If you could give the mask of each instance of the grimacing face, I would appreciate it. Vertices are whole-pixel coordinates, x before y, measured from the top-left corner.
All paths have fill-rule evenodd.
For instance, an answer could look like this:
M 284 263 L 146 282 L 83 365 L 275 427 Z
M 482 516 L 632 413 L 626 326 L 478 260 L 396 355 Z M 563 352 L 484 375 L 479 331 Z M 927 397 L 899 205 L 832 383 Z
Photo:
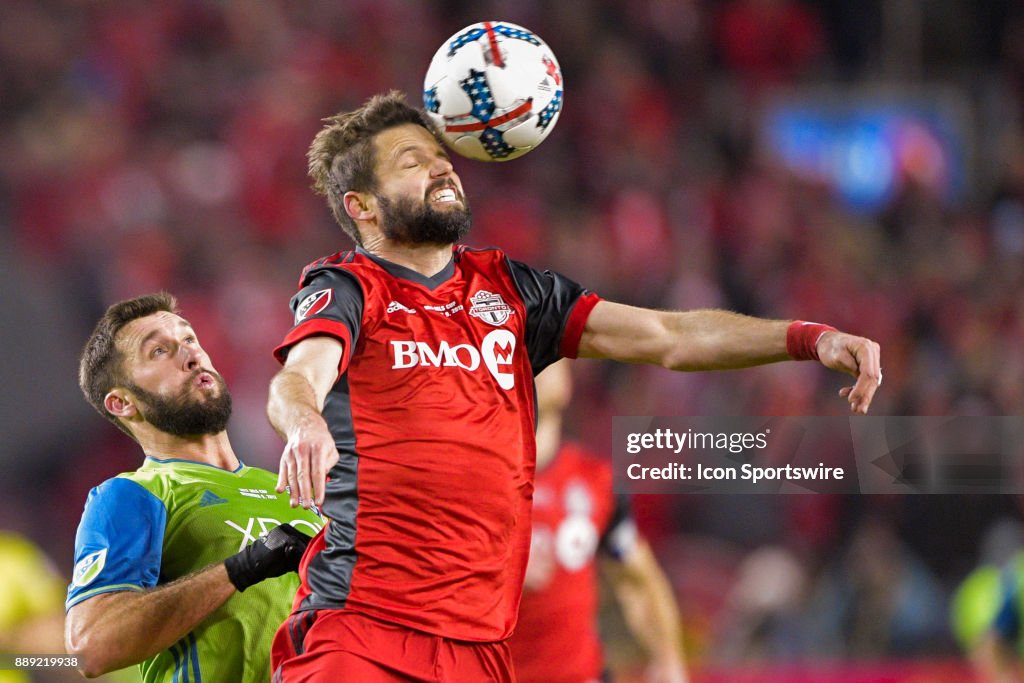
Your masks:
M 377 163 L 376 170 L 379 190 L 374 194 L 378 212 L 378 224 L 384 236 L 393 241 L 410 244 L 450 244 L 461 240 L 468 232 L 471 222 L 471 213 L 459 179 L 446 152 L 429 131 L 418 125 L 405 124 L 380 132 L 374 140 Z
M 185 437 L 220 433 L 226 426 L 232 410 L 231 397 L 223 380 L 200 345 L 193 329 L 187 321 L 173 313 L 160 312 L 132 321 L 118 333 L 117 345 L 123 357 L 123 370 L 128 377 L 124 388 L 134 396 L 139 413 L 156 428 L 173 435 Z

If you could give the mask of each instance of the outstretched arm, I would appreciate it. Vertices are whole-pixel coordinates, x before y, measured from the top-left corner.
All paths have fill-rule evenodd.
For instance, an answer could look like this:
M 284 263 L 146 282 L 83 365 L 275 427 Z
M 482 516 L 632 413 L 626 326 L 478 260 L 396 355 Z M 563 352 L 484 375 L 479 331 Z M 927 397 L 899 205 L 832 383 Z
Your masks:
M 622 608 L 626 623 L 636 640 L 644 646 L 651 658 L 646 677 L 649 683 L 684 683 L 688 680 L 681 646 L 682 640 L 679 615 L 672 589 L 646 542 L 641 539 L 621 561 L 605 560 L 602 567 Z
M 331 336 L 314 336 L 300 341 L 291 348 L 284 366 L 271 381 L 267 412 L 271 424 L 286 443 L 281 457 L 277 492 L 283 492 L 289 486 L 291 505 L 309 507 L 312 502 L 322 505 L 327 474 L 339 458 L 334 440 L 321 413 L 328 393 L 337 379 L 343 354 L 342 342 Z
M 579 347 L 579 356 L 659 365 L 673 370 L 684 371 L 736 369 L 792 359 L 786 345 L 792 321 L 767 320 L 720 310 L 701 310 L 678 312 L 644 309 L 601 300 L 594 308 L 587 320 Z M 833 330 L 826 332 L 816 339 L 815 350 L 821 363 L 831 369 L 846 373 L 856 378 L 855 384 L 840 391 L 855 412 L 866 413 L 881 379 L 879 346 L 871 340 Z

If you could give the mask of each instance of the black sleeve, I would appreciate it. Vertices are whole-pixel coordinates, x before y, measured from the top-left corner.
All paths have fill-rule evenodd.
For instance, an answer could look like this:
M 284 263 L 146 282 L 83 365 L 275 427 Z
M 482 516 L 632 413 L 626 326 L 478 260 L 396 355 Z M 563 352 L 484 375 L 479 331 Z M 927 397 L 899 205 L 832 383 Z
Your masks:
M 354 275 L 340 268 L 325 267 L 310 273 L 305 279 L 306 285 L 290 299 L 290 305 L 293 315 L 293 326 L 282 343 L 274 352 L 279 361 L 284 362 L 290 347 L 305 338 L 319 334 L 333 336 L 345 343 L 345 354 L 346 360 L 359 335 L 364 303 L 363 292 Z
M 590 294 L 587 290 L 569 278 L 551 271 L 539 271 L 525 264 L 506 258 L 511 275 L 524 302 L 527 311 L 526 332 L 526 344 L 534 374 L 539 374 L 542 370 L 562 357 L 560 347 L 569 317 L 580 298 Z
M 633 550 L 639 538 L 636 524 L 633 518 L 631 504 L 628 497 L 620 494 L 615 497 L 615 508 L 607 526 L 603 531 L 598 547 L 601 552 L 617 560 L 622 560 Z

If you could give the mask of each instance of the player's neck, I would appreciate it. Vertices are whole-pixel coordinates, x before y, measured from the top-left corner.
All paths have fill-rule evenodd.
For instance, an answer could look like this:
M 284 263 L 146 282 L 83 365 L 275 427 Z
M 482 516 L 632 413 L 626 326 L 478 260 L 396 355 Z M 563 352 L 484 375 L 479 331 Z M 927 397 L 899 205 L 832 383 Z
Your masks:
M 226 431 L 213 435 L 202 435 L 190 437 L 180 437 L 156 430 L 145 434 L 139 435 L 139 442 L 146 455 L 158 459 L 168 459 L 187 460 L 209 465 L 230 471 L 236 470 L 241 465 L 232 448 Z
M 381 237 L 376 240 L 366 240 L 363 247 L 366 251 L 375 256 L 414 271 L 428 278 L 432 277 L 443 270 L 452 259 L 452 244 L 439 245 L 409 244 L 394 242 Z

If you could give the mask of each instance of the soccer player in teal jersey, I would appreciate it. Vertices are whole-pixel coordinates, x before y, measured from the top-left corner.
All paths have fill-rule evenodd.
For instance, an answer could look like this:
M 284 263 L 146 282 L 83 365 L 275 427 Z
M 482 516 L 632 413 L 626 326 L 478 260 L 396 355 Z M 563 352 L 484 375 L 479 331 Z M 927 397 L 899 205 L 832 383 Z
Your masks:
M 147 458 L 139 469 L 110 479 L 90 491 L 76 539 L 74 573 L 68 592 L 65 637 L 68 652 L 79 657 L 79 668 L 88 677 L 138 663 L 146 682 L 269 681 L 269 645 L 277 627 L 287 617 L 299 581 L 295 571 L 310 537 L 323 526 L 316 512 L 290 508 L 288 496 L 275 493 L 276 475 L 244 465 L 234 454 L 225 429 L 231 410 L 231 397 L 188 322 L 177 314 L 176 300 L 166 293 L 122 301 L 108 308 L 85 347 L 80 364 L 80 384 L 89 402 L 140 445 Z

